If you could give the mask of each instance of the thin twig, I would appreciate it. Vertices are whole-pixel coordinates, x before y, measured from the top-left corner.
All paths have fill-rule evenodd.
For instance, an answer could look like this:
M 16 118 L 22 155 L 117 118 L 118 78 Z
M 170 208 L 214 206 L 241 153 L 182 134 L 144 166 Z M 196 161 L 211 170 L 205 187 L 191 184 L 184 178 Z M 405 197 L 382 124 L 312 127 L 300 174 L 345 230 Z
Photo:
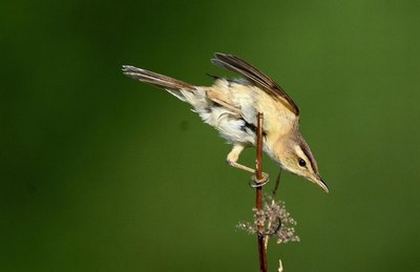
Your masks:
M 279 172 L 277 176 L 276 181 L 274 188 L 272 192 L 272 194 L 273 200 L 278 190 L 280 182 L 282 170 L 280 167 Z
M 281 259 L 279 259 L 279 265 L 278 272 L 283 272 L 283 265 Z
M 257 133 L 256 152 L 257 150 L 256 159 L 256 179 L 257 183 L 263 179 L 262 165 L 263 151 L 263 114 L 258 112 L 257 117 Z M 257 237 L 259 257 L 260 271 L 263 272 L 267 272 L 267 253 L 265 245 L 264 230 L 264 221 L 258 225 Z M 256 186 L 256 210 L 263 210 L 263 186 Z
M 281 177 L 282 169 L 280 168 L 279 172 L 276 179 L 275 185 L 272 192 L 272 199 L 271 201 L 273 205 L 274 201 L 274 200 L 279 187 Z M 269 240 L 269 238 L 271 234 L 269 234 L 265 236 L 264 243 L 265 250 L 267 251 Z M 281 226 L 281 221 L 279 217 L 278 225 L 276 228 L 275 232 L 273 234 L 280 230 Z M 272 222 L 270 220 L 267 225 L 267 229 L 271 229 Z

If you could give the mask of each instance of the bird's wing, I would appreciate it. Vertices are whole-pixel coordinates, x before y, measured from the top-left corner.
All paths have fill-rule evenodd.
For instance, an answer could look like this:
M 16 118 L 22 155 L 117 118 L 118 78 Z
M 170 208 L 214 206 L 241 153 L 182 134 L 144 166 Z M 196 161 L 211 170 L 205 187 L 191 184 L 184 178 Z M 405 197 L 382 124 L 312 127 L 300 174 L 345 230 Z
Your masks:
M 297 116 L 299 115 L 299 108 L 292 99 L 276 82 L 253 66 L 240 58 L 233 55 L 221 53 L 215 53 L 214 58 L 210 60 L 214 64 L 222 67 L 228 70 L 236 72 L 240 74 L 262 89 L 265 92 L 275 99 L 276 101 L 280 101 L 288 109 Z

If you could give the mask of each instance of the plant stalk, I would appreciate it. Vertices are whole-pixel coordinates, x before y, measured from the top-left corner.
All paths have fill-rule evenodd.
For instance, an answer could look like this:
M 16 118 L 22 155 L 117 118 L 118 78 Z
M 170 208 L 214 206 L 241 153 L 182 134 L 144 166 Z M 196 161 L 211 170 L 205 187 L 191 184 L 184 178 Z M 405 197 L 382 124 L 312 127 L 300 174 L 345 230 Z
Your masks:
M 257 117 L 257 126 L 256 159 L 256 181 L 257 183 L 263 179 L 262 163 L 263 159 L 263 113 L 258 112 Z M 264 232 L 264 222 L 261 222 L 258 226 L 257 238 L 259 259 L 260 271 L 263 272 L 268 272 L 267 263 L 267 253 L 265 245 Z M 256 186 L 256 210 L 263 210 L 263 186 Z

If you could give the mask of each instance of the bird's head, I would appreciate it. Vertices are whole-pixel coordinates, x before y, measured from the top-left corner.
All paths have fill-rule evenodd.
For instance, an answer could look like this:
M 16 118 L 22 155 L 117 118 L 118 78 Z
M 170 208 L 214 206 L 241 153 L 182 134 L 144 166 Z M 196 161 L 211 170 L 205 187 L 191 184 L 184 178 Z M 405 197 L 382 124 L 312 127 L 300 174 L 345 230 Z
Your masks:
M 296 132 L 289 136 L 278 141 L 275 150 L 276 156 L 282 167 L 282 168 L 300 176 L 302 176 L 321 187 L 324 191 L 328 193 L 329 191 L 328 187 L 321 177 L 318 168 L 317 163 L 308 145 L 300 133 Z

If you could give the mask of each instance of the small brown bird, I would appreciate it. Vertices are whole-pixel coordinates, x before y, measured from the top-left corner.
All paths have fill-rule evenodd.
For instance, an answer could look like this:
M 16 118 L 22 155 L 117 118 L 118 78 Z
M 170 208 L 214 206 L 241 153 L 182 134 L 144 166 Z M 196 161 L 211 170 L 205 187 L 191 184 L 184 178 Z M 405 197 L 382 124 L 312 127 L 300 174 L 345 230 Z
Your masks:
M 299 130 L 299 109 L 295 103 L 280 86 L 269 77 L 250 64 L 238 57 L 228 54 L 216 53 L 211 61 L 214 64 L 240 74 L 243 78 L 234 80 L 216 77 L 213 85 L 208 87 L 192 85 L 148 70 L 130 66 L 123 66 L 123 73 L 132 78 L 164 89 L 181 100 L 190 104 L 195 112 L 199 114 L 203 121 L 217 129 L 223 137 L 234 146 L 227 156 L 227 162 L 232 166 L 255 174 L 254 169 L 238 163 L 239 156 L 246 147 L 255 146 L 256 140 L 257 113 L 261 112 L 264 116 L 263 132 L 264 136 L 264 151 L 283 168 L 291 172 L 304 177 L 310 181 L 320 186 L 325 192 L 329 191 L 327 186 L 320 176 L 316 161 L 309 147 Z

